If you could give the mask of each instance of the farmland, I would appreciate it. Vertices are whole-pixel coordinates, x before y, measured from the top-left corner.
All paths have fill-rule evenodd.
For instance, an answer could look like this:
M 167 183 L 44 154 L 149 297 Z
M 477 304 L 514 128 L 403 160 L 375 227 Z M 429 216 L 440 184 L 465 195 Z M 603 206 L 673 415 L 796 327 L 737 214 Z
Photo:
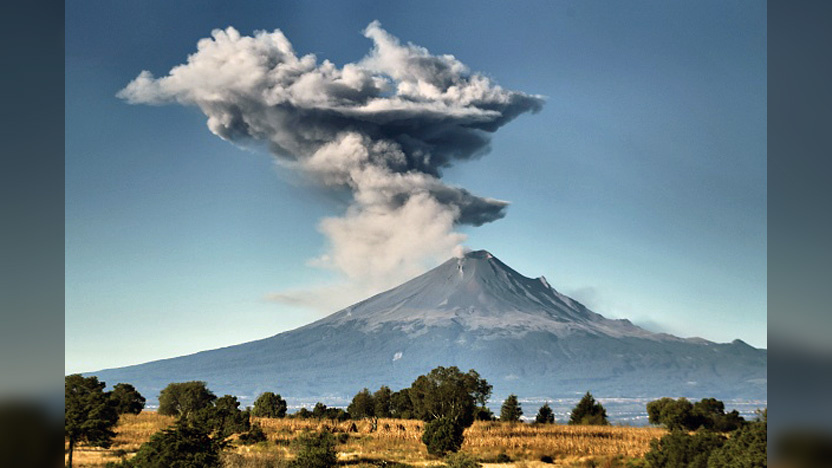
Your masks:
M 616 466 L 616 461 L 621 462 L 642 456 L 649 448 L 649 440 L 663 436 L 665 431 L 659 428 L 615 426 L 585 426 L 513 424 L 494 422 L 477 422 L 465 431 L 465 441 L 461 451 L 472 455 L 486 465 L 496 462 L 499 455 L 508 456 L 511 462 L 499 464 L 503 467 L 564 466 Z M 293 440 L 304 431 L 327 431 L 339 434 L 342 441 L 337 447 L 339 463 L 357 467 L 381 466 L 398 463 L 414 466 L 441 466 L 442 461 L 429 455 L 421 441 L 423 422 L 416 420 L 379 419 L 374 431 L 370 420 L 337 422 L 306 419 L 277 419 L 255 418 L 267 435 L 268 441 L 247 447 L 233 441 L 224 455 L 225 465 L 230 468 L 274 466 L 275 462 L 291 460 L 294 456 Z M 103 467 L 108 462 L 128 458 L 156 432 L 172 424 L 175 419 L 148 410 L 138 415 L 123 415 L 116 428 L 117 435 L 109 449 L 80 446 L 75 451 L 74 466 Z M 555 464 L 546 464 L 539 461 L 544 457 L 550 457 Z

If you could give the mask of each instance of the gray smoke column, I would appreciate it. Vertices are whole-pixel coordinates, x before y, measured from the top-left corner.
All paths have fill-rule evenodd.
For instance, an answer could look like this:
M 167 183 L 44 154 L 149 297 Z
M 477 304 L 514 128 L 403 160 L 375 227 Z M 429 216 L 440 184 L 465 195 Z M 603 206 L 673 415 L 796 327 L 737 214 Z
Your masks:
M 315 262 L 335 268 L 358 280 L 388 277 L 392 270 L 407 276 L 422 269 L 424 259 L 447 257 L 465 237 L 454 230 L 457 225 L 478 226 L 504 217 L 507 202 L 476 195 L 441 181 L 442 169 L 488 152 L 490 134 L 522 113 L 539 111 L 543 103 L 542 97 L 503 89 L 481 74 L 470 72 L 466 66 L 451 55 L 434 55 L 414 44 L 403 45 L 374 21 L 363 32 L 374 44 L 368 55 L 356 63 L 349 63 L 340 68 L 327 60 L 319 63 L 314 55 L 298 56 L 281 30 L 244 36 L 233 28 L 213 31 L 211 37 L 200 40 L 187 62 L 171 69 L 167 76 L 157 78 L 144 70 L 117 95 L 133 104 L 178 104 L 198 107 L 206 116 L 210 131 L 224 139 L 241 145 L 265 143 L 281 165 L 299 171 L 327 190 L 349 189 L 353 196 L 343 216 L 323 219 L 319 229 L 329 238 L 329 252 Z

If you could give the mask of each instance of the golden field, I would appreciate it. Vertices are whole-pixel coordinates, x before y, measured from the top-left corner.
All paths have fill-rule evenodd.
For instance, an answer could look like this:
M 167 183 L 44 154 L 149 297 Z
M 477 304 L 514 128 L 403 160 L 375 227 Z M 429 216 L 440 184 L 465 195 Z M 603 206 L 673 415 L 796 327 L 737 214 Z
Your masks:
M 642 456 L 649 448 L 650 440 L 666 434 L 664 429 L 644 427 L 509 424 L 496 422 L 477 422 L 465 431 L 465 441 L 461 451 L 475 456 L 487 466 L 499 467 L 576 466 L 617 466 L 614 462 Z M 267 442 L 247 447 L 233 442 L 225 457 L 227 467 L 251 467 L 266 466 L 264 462 L 270 460 L 290 460 L 293 456 L 291 443 L 303 430 L 326 431 L 348 434 L 346 442 L 338 445 L 339 461 L 351 466 L 378 466 L 388 462 L 397 462 L 415 466 L 429 466 L 442 465 L 442 461 L 429 455 L 421 441 L 423 422 L 414 420 L 380 419 L 374 432 L 370 420 L 339 422 L 292 419 L 276 419 L 254 418 L 262 427 L 268 438 Z M 117 435 L 110 449 L 77 446 L 74 456 L 74 467 L 100 467 L 111 461 L 117 461 L 122 457 L 129 457 L 154 433 L 173 423 L 174 417 L 163 416 L 151 411 L 146 411 L 138 415 L 123 415 L 116 429 Z M 489 464 L 501 453 L 508 455 L 513 463 Z M 542 456 L 550 456 L 555 464 L 547 464 L 539 461 Z

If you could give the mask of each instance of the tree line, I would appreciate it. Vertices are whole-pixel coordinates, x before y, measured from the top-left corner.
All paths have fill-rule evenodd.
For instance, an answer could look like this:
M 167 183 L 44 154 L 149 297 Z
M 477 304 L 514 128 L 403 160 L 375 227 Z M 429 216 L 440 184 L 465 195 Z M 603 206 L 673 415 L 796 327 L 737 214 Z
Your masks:
M 352 419 L 371 419 L 371 431 L 376 429 L 379 418 L 419 419 L 425 422 L 421 439 L 430 454 L 442 457 L 459 450 L 464 440 L 464 430 L 477 420 L 494 422 L 498 419 L 487 406 L 493 387 L 473 369 L 463 373 L 456 367 L 439 367 L 417 377 L 409 387 L 394 391 L 383 385 L 374 393 L 365 387 L 355 395 L 346 409 L 328 407 L 319 401 L 310 412 L 305 407 L 290 415 L 287 403 L 281 395 L 270 391 L 260 394 L 251 408 L 241 409 L 237 397 L 229 395 L 218 397 L 201 381 L 171 383 L 159 393 L 158 413 L 177 418 L 172 426 L 153 435 L 132 458 L 109 466 L 125 468 L 176 466 L 210 467 L 219 465 L 221 452 L 229 443 L 229 437 L 237 433 L 240 443 L 251 444 L 267 440 L 263 429 L 251 418 L 311 418 L 341 421 Z M 735 411 L 725 412 L 723 402 L 709 397 L 693 404 L 686 399 L 661 398 L 647 404 L 648 422 L 667 427 L 672 432 L 660 440 L 654 440 L 645 459 L 652 467 L 694 466 L 703 468 L 734 465 L 719 464 L 719 460 L 734 460 L 736 450 L 741 450 L 746 458 L 757 452 L 747 448 L 760 438 L 759 422 L 749 424 Z M 106 385 L 95 377 L 66 376 L 65 435 L 68 441 L 68 462 L 71 467 L 74 447 L 80 442 L 108 448 L 115 434 L 113 428 L 121 414 L 139 414 L 145 406 L 145 399 L 132 385 L 119 383 L 109 392 L 104 391 Z M 571 411 L 568 425 L 608 425 L 609 421 L 604 406 L 588 391 Z M 332 434 L 308 434 L 298 438 L 302 454 L 333 460 L 336 441 Z M 514 393 L 502 401 L 499 422 L 520 423 L 523 414 L 522 405 Z M 535 424 L 555 424 L 555 415 L 547 402 L 539 408 L 534 420 Z M 304 455 L 296 460 L 296 467 L 311 466 Z M 732 432 L 731 439 L 719 434 Z

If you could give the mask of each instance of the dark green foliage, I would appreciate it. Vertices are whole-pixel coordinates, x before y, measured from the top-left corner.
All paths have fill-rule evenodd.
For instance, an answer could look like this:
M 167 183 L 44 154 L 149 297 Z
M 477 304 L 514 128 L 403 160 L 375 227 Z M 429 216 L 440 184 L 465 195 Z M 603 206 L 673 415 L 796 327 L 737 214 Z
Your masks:
M 508 455 L 504 453 L 499 453 L 501 454 L 498 454 L 495 460 L 495 463 L 509 463 L 513 460 Z
M 660 439 L 653 439 L 650 444 L 651 450 L 645 455 L 645 459 L 651 468 L 707 468 L 709 458 L 713 451 L 722 447 L 725 442 L 725 437 L 709 431 L 703 430 L 692 435 L 680 430 L 675 430 Z
M 745 424 L 745 420 L 739 415 L 738 411 L 734 410 L 729 413 L 725 413 L 724 402 L 712 398 L 707 398 L 700 401 L 693 405 L 693 413 L 695 418 L 699 424 L 707 429 L 720 432 L 729 432 L 737 430 Z
M 609 425 L 605 408 L 598 402 L 594 398 L 588 391 L 576 406 L 571 412 L 569 424 L 572 425 Z
M 409 388 L 405 388 L 391 394 L 391 404 L 390 406 L 391 416 L 395 418 L 408 419 L 413 418 L 413 407 L 409 392 Z
M 195 425 L 203 427 L 213 432 L 216 437 L 223 439 L 235 433 L 242 433 L 250 430 L 250 410 L 242 411 L 238 408 L 240 404 L 235 396 L 226 395 L 217 399 L 209 406 L 192 413 L 191 419 Z
M 110 397 L 114 406 L 119 414 L 132 414 L 139 415 L 144 408 L 146 400 L 131 384 L 122 383 L 118 383 L 110 393 Z
M 240 442 L 244 445 L 250 445 L 266 441 L 267 437 L 265 433 L 260 425 L 254 422 L 251 426 L 248 432 L 241 433 L 239 437 Z
M 257 417 L 274 418 L 281 418 L 285 417 L 287 410 L 287 402 L 278 394 L 271 392 L 264 392 L 254 402 L 252 414 Z
M 367 388 L 364 388 L 356 394 L 347 409 L 347 412 L 354 418 L 358 419 L 372 417 L 375 415 L 375 404 L 373 396 Z
M 751 422 L 734 432 L 721 448 L 714 450 L 708 461 L 708 468 L 763 468 L 767 466 L 767 411 L 763 411 L 759 420 Z
M 373 394 L 374 410 L 374 416 L 380 418 L 388 418 L 392 416 L 392 392 L 388 386 L 381 386 L 381 388 Z
M 180 420 L 172 429 L 165 429 L 153 435 L 149 441 L 141 446 L 135 457 L 123 463 L 122 466 L 133 468 L 211 468 L 220 466 L 220 454 L 225 445 L 223 441 L 211 437 L 207 429 Z
M 290 466 L 294 468 L 327 468 L 335 466 L 337 462 L 337 453 L 335 449 L 336 441 L 333 435 L 327 432 L 319 433 L 305 433 L 301 435 L 296 439 L 295 444 L 298 450 L 296 458 L 292 462 Z
M 555 424 L 555 418 L 554 413 L 550 406 L 546 403 L 540 407 L 535 419 L 535 423 L 546 424 Z
M 693 404 L 685 398 L 674 399 L 665 397 L 658 400 L 652 401 L 647 404 L 648 421 L 653 424 L 662 424 L 670 430 L 694 430 L 699 427 L 701 422 L 700 418 L 696 417 L 693 412 Z
M 189 381 L 191 382 L 172 383 L 162 390 L 159 396 L 159 401 L 158 414 L 167 415 L 189 418 L 196 412 L 210 406 L 216 400 L 216 396 L 207 388 L 205 382 L 199 381 Z
M 519 422 L 523 412 L 516 395 L 512 394 L 511 393 L 503 403 L 501 407 L 500 420 L 504 422 Z
M 75 445 L 80 442 L 85 442 L 95 446 L 106 447 L 110 445 L 115 433 L 112 429 L 118 421 L 119 415 L 108 393 L 103 392 L 106 384 L 97 380 L 95 376 L 86 378 L 77 374 L 65 377 L 65 424 L 64 433 L 69 442 L 69 465 L 72 466 L 72 459 Z
M 449 468 L 481 468 L 481 465 L 476 458 L 471 455 L 462 452 L 458 452 L 447 456 L 445 459 L 446 466 Z
M 456 421 L 449 417 L 440 417 L 433 420 L 425 425 L 422 440 L 427 447 L 428 453 L 441 457 L 451 452 L 457 452 L 460 448 L 463 442 L 463 437 L 464 427 Z
M 301 419 L 308 419 L 312 418 L 312 412 L 310 411 L 304 407 L 302 407 L 292 416 Z
M 327 412 L 327 406 L 319 401 L 314 407 L 312 411 L 312 417 L 316 419 L 325 419 Z
M 480 396 L 483 387 L 487 386 L 474 370 L 464 373 L 454 366 L 446 368 L 439 366 L 426 375 L 419 376 L 412 384 L 409 391 L 414 410 L 414 416 L 427 422 L 442 417 L 449 418 L 464 428 L 473 424 L 478 395 Z
M 482 421 L 492 421 L 496 419 L 492 411 L 488 408 L 483 406 L 484 407 L 479 407 L 475 409 L 475 420 Z
M 725 414 L 724 403 L 713 398 L 707 398 L 693 404 L 684 398 L 674 399 L 665 397 L 658 400 L 652 401 L 647 404 L 648 419 L 650 423 L 663 425 L 671 430 L 679 429 L 691 431 L 701 428 L 721 432 L 729 432 L 740 428 L 745 422 L 736 410 Z

